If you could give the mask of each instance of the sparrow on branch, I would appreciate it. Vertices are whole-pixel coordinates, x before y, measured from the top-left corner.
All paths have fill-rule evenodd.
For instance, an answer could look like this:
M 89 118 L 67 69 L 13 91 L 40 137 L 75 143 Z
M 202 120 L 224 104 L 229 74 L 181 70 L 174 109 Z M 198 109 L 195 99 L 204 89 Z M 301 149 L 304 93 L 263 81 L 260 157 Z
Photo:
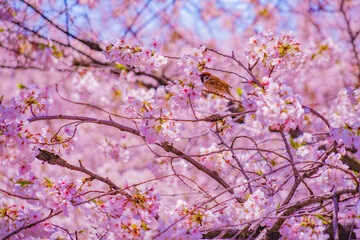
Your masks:
M 222 94 L 222 95 L 226 94 L 230 96 L 236 101 L 237 101 L 230 91 L 231 86 L 225 81 L 214 75 L 208 72 L 204 72 L 199 75 L 204 86 L 208 91 L 213 93 Z

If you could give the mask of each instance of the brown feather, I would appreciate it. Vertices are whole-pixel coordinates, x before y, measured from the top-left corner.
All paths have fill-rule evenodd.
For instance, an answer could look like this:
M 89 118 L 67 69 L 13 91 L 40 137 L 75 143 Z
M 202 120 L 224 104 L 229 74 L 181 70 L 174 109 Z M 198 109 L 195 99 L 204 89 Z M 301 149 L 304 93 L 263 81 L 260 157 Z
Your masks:
M 202 81 L 205 88 L 211 92 L 213 92 L 223 94 L 227 94 L 233 98 L 235 100 L 236 100 L 234 96 L 231 94 L 230 90 L 231 86 L 226 82 L 222 80 L 216 76 L 210 73 L 206 72 L 205 72 L 200 75 Z

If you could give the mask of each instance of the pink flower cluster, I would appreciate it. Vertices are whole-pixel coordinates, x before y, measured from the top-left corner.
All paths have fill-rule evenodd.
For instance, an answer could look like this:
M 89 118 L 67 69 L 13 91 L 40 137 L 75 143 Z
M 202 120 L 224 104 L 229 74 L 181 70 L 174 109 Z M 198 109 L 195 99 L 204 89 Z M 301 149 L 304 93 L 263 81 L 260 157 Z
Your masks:
M 338 219 L 340 224 L 348 225 L 349 226 L 354 225 L 354 227 L 353 231 L 356 235 L 356 239 L 360 239 L 360 229 L 359 231 L 360 225 L 360 201 L 357 199 L 351 199 L 348 201 L 340 202 L 339 204 L 339 208 L 340 210 L 338 215 Z
M 180 140 L 180 135 L 182 127 L 182 124 L 172 119 L 174 119 L 173 113 L 167 110 L 160 108 L 158 105 L 154 104 L 154 99 L 152 98 L 148 100 L 141 101 L 133 97 L 128 97 L 128 104 L 123 106 L 124 110 L 130 117 L 134 118 L 134 122 L 136 123 L 139 128 L 141 135 L 145 138 L 148 143 L 162 142 L 164 141 L 171 142 Z
M 47 94 L 41 94 L 38 88 L 34 86 L 28 88 L 22 87 L 17 97 L 10 100 L 10 104 L 6 105 L 3 101 L 3 99 L 0 99 L 0 162 L 3 164 L 11 164 L 19 166 L 19 171 L 21 175 L 27 172 L 31 169 L 31 162 L 38 151 L 37 150 L 34 145 L 39 137 L 39 135 L 31 134 L 25 127 L 28 123 L 25 114 L 29 109 L 32 114 L 36 114 L 46 112 L 49 106 L 49 99 Z
M 100 147 L 100 149 L 104 152 L 106 156 L 116 161 L 117 162 L 121 161 L 124 163 L 128 162 L 130 158 L 130 153 L 126 146 L 125 141 L 125 135 L 123 135 L 120 141 L 113 141 L 110 139 L 105 139 Z
M 339 59 L 341 54 L 341 52 L 340 48 L 337 43 L 335 43 L 333 39 L 329 38 L 328 38 L 316 44 L 312 43 L 309 48 L 305 50 L 306 52 L 305 54 L 309 61 L 308 63 L 311 65 L 311 68 L 314 68 L 314 64 L 317 68 L 325 67 L 326 68 L 330 66 L 332 66 L 336 64 L 335 62 L 340 60 Z
M 112 196 L 107 199 L 99 199 L 86 203 L 84 207 L 87 215 L 87 223 L 90 225 L 89 234 L 93 239 L 97 239 L 99 235 L 103 235 L 105 234 L 111 239 L 153 239 L 149 237 L 155 234 L 151 226 L 157 215 L 158 209 L 160 205 L 159 201 L 160 201 L 159 195 L 154 193 L 154 188 L 148 188 L 142 191 L 135 188 L 133 193 L 127 197 L 123 195 L 119 194 Z
M 130 65 L 128 66 L 134 67 L 140 71 L 143 71 L 150 74 L 153 69 L 157 70 L 163 65 L 167 63 L 167 59 L 155 51 L 158 50 L 158 44 L 155 40 L 148 46 L 144 46 L 137 44 L 132 45 L 125 43 L 125 39 L 119 39 L 115 44 L 111 44 L 107 46 L 104 52 L 105 56 L 108 61 L 116 61 L 120 64 L 125 66 Z
M 14 180 L 15 183 L 14 194 L 22 197 L 29 205 L 25 204 L 20 207 L 16 205 L 7 206 L 2 204 L 0 212 L 4 214 L 0 214 L 0 235 L 4 237 L 8 233 L 13 231 L 23 226 L 43 219 L 56 211 L 61 211 L 65 216 L 69 216 L 75 208 L 74 204 L 82 202 L 84 200 L 81 196 L 83 182 L 80 180 L 71 180 L 67 177 L 61 178 L 54 182 L 47 178 L 40 180 L 31 171 L 27 178 L 17 177 Z M 29 239 L 24 236 L 40 237 L 38 238 L 49 237 L 57 230 L 49 222 L 44 221 L 25 231 L 18 235 L 16 239 Z M 36 206 L 42 207 L 38 209 L 35 209 L 29 206 L 35 202 L 36 200 Z
M 302 107 L 301 101 L 301 97 L 293 92 L 290 86 L 284 81 L 275 82 L 272 78 L 263 77 L 263 82 L 265 86 L 264 90 L 260 88 L 256 88 L 256 95 L 255 99 L 253 99 L 257 106 L 255 115 L 256 115 L 258 121 L 259 121 L 266 126 L 268 126 L 278 130 L 282 127 L 284 127 L 284 130 L 295 129 L 297 125 L 301 123 L 303 117 L 304 111 Z
M 293 71 L 298 69 L 302 61 L 303 56 L 299 47 L 299 43 L 295 41 L 295 35 L 292 33 L 284 33 L 280 36 L 275 36 L 272 32 L 268 32 L 259 36 L 253 36 L 249 39 L 247 51 L 245 53 L 251 65 L 261 62 L 269 71 L 273 71 L 276 67 L 276 70 L 291 70 Z
M 194 48 L 192 50 L 189 54 L 184 55 L 179 61 L 180 70 L 183 70 L 184 75 L 181 79 L 175 80 L 175 82 L 170 84 L 165 88 L 173 95 L 172 100 L 184 107 L 189 105 L 189 101 L 193 102 L 201 97 L 201 91 L 203 87 L 199 75 L 202 70 L 206 67 L 211 67 L 214 61 L 214 59 L 210 54 L 204 55 L 206 49 L 204 45 L 200 49 Z
M 202 233 L 199 231 L 207 228 L 218 224 L 217 216 L 211 211 L 203 208 L 198 208 L 195 206 L 189 206 L 187 202 L 183 200 L 178 200 L 176 206 L 170 209 L 165 208 L 165 212 L 168 215 L 170 220 L 175 223 L 168 231 L 161 235 L 163 239 L 198 239 L 202 238 Z
M 231 133 L 232 133 L 234 129 L 233 130 L 234 123 L 232 118 L 230 117 L 226 117 L 222 119 L 215 122 L 212 122 L 208 124 L 210 129 L 211 128 L 214 131 L 218 132 L 221 136 L 225 137 L 229 137 Z
M 295 239 L 304 240 L 325 240 L 329 238 L 328 234 L 324 233 L 326 227 L 321 219 L 316 218 L 310 215 L 309 216 L 297 217 L 292 217 L 285 222 L 281 227 L 279 231 L 282 236 L 280 239 L 283 240 Z
M 100 82 L 91 71 L 87 71 L 85 72 L 78 72 L 80 73 L 74 75 L 73 80 L 73 85 L 75 91 L 76 89 L 76 92 L 83 93 L 93 94 L 95 92 L 100 88 Z
M 231 161 L 233 161 L 230 151 L 220 151 L 216 143 L 212 143 L 212 145 L 208 148 L 204 148 L 203 146 L 200 150 L 200 154 L 204 156 L 200 158 L 200 162 L 205 166 L 212 170 L 217 172 L 223 175 L 227 175 L 226 166 Z
M 0 236 L 3 237 L 7 236 L 10 233 L 17 229 L 27 225 L 38 221 L 44 218 L 49 215 L 49 211 L 43 209 L 29 208 L 25 205 L 21 205 L 15 204 L 8 205 L 6 201 L 0 204 Z M 29 239 L 29 235 L 33 239 L 42 239 L 51 237 L 53 229 L 51 225 L 48 221 L 43 221 L 30 228 L 26 229 L 10 239 L 16 240 Z
M 243 218 L 249 221 L 261 219 L 263 217 L 269 212 L 272 210 L 274 210 L 275 206 L 271 198 L 266 197 L 264 193 L 264 192 L 259 189 L 257 189 L 254 193 L 250 195 L 246 202 L 244 204 L 244 214 Z
M 227 203 L 225 208 L 220 212 L 221 217 L 218 218 L 221 222 L 222 225 L 240 225 L 245 223 L 254 222 L 261 220 L 275 210 L 276 206 L 272 198 L 270 198 L 260 189 L 256 189 L 253 193 L 249 195 L 245 202 L 241 204 L 235 201 L 231 201 Z M 263 220 L 262 225 L 265 225 L 272 222 L 272 219 L 268 219 L 264 221 Z M 244 197 L 244 193 L 240 196 L 235 196 L 239 194 L 237 192 L 233 197 Z
M 50 105 L 51 101 L 51 99 L 50 99 L 47 91 L 42 92 L 41 93 L 39 88 L 35 85 L 28 87 L 21 85 L 19 85 L 20 89 L 21 89 L 18 94 L 13 100 L 17 110 L 18 112 L 24 114 L 29 108 L 33 115 L 42 113 L 46 113 Z
M 37 205 L 41 206 L 45 209 L 61 210 L 67 217 L 72 210 L 73 210 L 71 206 L 84 200 L 81 195 L 83 184 L 82 180 L 78 179 L 69 179 L 69 177 L 63 177 L 59 178 L 56 182 L 50 181 L 52 180 L 47 178 L 41 179 L 37 178 L 34 173 L 30 172 L 28 178 L 17 177 L 15 180 L 16 186 L 15 184 L 14 193 L 23 196 L 30 198 L 37 198 Z M 32 200 L 28 200 L 31 202 Z
M 353 147 L 356 149 L 360 149 L 360 138 L 358 135 L 358 129 L 340 128 L 334 128 L 330 129 L 330 136 L 340 144 L 344 144 L 345 146 L 349 148 Z
M 360 114 L 360 89 L 352 89 L 348 87 L 339 90 L 337 97 L 331 107 L 331 110 L 326 113 L 329 115 L 329 120 L 333 126 L 329 132 L 331 139 L 335 141 L 339 144 L 344 144 L 345 147 L 351 149 L 360 149 L 360 132 L 359 134 L 360 126 L 359 122 Z M 360 151 L 354 151 L 353 154 L 355 157 L 360 158 Z
M 309 181 L 312 185 L 312 186 L 322 192 L 327 193 L 332 191 L 333 189 L 338 190 L 355 188 L 356 187 L 350 175 L 345 172 L 349 167 L 341 161 L 342 154 L 338 153 L 336 154 L 332 152 L 325 161 L 326 165 L 322 166 L 317 173 L 317 177 L 312 179 Z M 344 172 L 340 169 L 346 170 Z

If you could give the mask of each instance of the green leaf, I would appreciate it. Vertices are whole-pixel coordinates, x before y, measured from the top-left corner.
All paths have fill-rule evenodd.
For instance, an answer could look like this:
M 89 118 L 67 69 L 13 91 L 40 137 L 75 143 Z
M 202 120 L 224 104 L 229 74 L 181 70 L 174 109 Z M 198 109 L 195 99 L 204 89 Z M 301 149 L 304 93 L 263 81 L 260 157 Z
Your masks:
M 241 97 L 242 93 L 242 89 L 241 88 L 237 88 L 237 92 L 240 97 Z
M 293 148 L 295 149 L 299 148 L 299 144 L 296 143 L 293 139 L 293 137 L 290 138 L 290 143 Z
M 327 219 L 323 216 L 319 214 L 315 214 L 314 216 L 322 221 L 323 221 L 324 224 L 329 224 L 330 222 L 331 221 Z
M 34 184 L 30 181 L 24 180 L 19 180 L 15 183 L 22 185 L 20 186 L 23 187 L 27 185 Z
M 319 214 L 315 214 L 315 217 L 323 221 L 327 221 L 326 220 L 323 216 Z
M 53 184 L 48 178 L 44 177 L 47 187 L 52 187 L 53 185 Z
M 19 85 L 17 85 L 19 89 L 25 89 L 28 88 L 24 85 L 20 83 L 17 84 Z
M 273 167 L 277 165 L 276 161 L 274 160 L 276 159 L 272 159 L 271 158 L 270 163 Z
M 149 229 L 145 222 L 142 222 L 141 224 L 141 228 L 146 231 L 150 229 L 150 227 Z
M 125 70 L 126 71 L 127 70 L 125 66 L 121 64 L 115 64 L 115 68 L 119 69 L 120 70 Z

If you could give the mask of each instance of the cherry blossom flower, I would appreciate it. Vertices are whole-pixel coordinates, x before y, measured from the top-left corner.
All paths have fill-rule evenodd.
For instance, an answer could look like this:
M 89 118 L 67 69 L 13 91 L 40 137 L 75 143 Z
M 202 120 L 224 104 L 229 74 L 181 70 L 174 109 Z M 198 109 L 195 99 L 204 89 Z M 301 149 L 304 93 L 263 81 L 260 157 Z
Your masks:
M 153 40 L 149 47 L 139 45 L 135 44 L 136 45 L 130 45 L 126 44 L 124 39 L 119 39 L 115 44 L 111 44 L 106 47 L 106 51 L 104 51 L 105 56 L 108 61 L 116 61 L 120 64 L 124 65 L 124 66 L 128 65 L 136 68 L 140 71 L 143 71 L 150 74 L 153 69 L 159 69 L 163 65 L 167 63 L 167 59 L 155 51 L 158 49 L 158 44 Z
M 280 36 L 275 36 L 272 32 L 268 32 L 262 34 L 258 36 L 253 36 L 249 39 L 248 46 L 248 50 L 245 52 L 250 63 L 252 65 L 260 61 L 269 71 L 278 70 L 288 70 L 297 71 L 302 61 L 303 56 L 299 47 L 300 43 L 295 41 L 295 36 L 292 32 L 284 33 Z

